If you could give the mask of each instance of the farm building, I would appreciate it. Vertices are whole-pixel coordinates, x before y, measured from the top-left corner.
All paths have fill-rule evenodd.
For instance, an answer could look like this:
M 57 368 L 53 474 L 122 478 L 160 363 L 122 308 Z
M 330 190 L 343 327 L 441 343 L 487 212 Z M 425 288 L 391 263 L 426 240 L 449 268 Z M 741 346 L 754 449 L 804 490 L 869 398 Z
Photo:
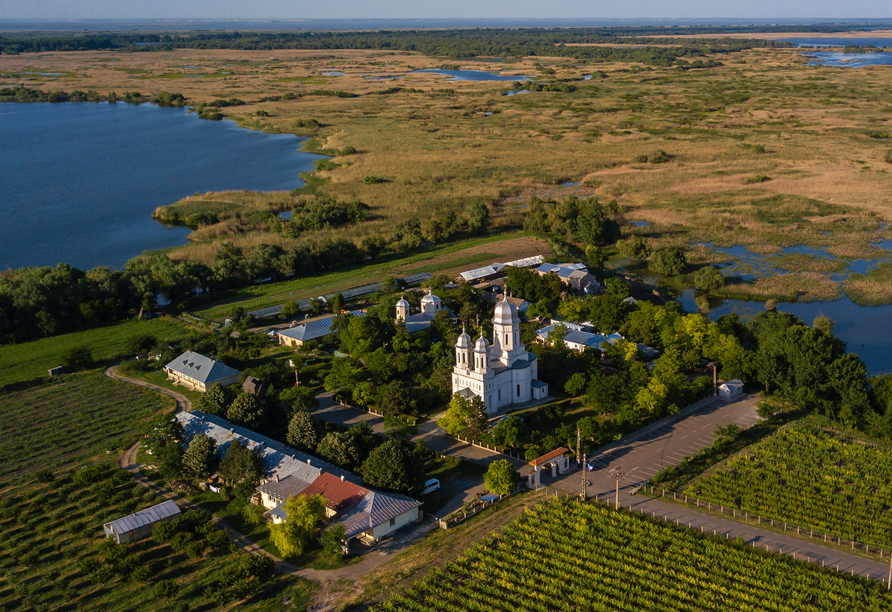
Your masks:
M 320 494 L 325 498 L 329 520 L 344 524 L 346 528 L 346 538 L 374 541 L 386 536 L 402 526 L 422 519 L 421 503 L 404 495 L 373 491 L 363 486 L 360 478 L 345 470 L 215 416 L 195 411 L 189 413 L 178 413 L 177 418 L 184 428 L 184 436 L 187 441 L 199 434 L 204 434 L 215 440 L 218 456 L 223 457 L 230 443 L 237 440 L 248 448 L 259 453 L 263 460 L 266 477 L 256 490 L 259 503 L 268 510 L 268 516 L 277 523 L 287 519 L 283 503 L 292 497 Z
M 224 386 L 232 385 L 238 382 L 241 372 L 222 363 L 200 354 L 191 351 L 187 351 L 176 358 L 165 366 L 168 379 L 175 384 L 199 391 L 204 392 L 213 384 L 218 383 Z
M 106 536 L 114 538 L 118 544 L 124 544 L 142 539 L 151 535 L 153 528 L 157 523 L 174 520 L 180 516 L 181 512 L 177 504 L 172 500 L 168 500 L 159 504 L 122 518 L 104 524 L 103 528 Z
M 278 336 L 279 343 L 285 346 L 294 347 L 299 347 L 312 340 L 317 340 L 326 337 L 332 333 L 331 327 L 336 315 L 328 315 L 318 319 L 312 320 L 305 323 L 298 324 L 289 329 L 279 331 Z M 352 311 L 346 314 L 353 316 L 365 316 L 365 312 L 361 311 Z
M 493 264 L 460 273 L 459 278 L 468 283 L 478 283 L 497 278 L 506 274 L 505 268 L 512 267 L 525 268 L 539 265 L 544 262 L 544 255 L 535 256 L 503 263 L 494 262 Z

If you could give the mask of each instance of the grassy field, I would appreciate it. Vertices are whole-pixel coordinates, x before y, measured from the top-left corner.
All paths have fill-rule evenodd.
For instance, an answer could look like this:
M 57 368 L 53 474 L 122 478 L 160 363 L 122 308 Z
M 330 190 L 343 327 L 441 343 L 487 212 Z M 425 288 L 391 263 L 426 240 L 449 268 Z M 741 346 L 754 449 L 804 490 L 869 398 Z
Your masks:
M 225 538 L 215 546 L 201 535 L 192 535 L 182 544 L 160 544 L 151 539 L 112 548 L 103 548 L 103 523 L 161 502 L 155 494 L 122 471 L 105 471 L 94 484 L 80 483 L 69 474 L 59 474 L 53 483 L 41 485 L 32 482 L 25 489 L 4 495 L 0 512 L 0 538 L 5 552 L 0 557 L 0 609 L 47 611 L 103 610 L 109 612 L 172 610 L 208 611 L 222 609 L 210 600 L 209 593 L 218 589 L 224 569 L 243 562 L 247 554 L 232 552 Z M 238 610 L 282 610 L 282 598 L 292 598 L 290 609 L 305 610 L 316 586 L 304 580 L 274 573 L 259 592 L 238 605 Z M 161 581 L 172 581 L 176 586 L 173 595 L 160 595 L 156 589 Z
M 892 503 L 892 453 L 890 449 L 869 444 L 859 439 L 803 424 L 783 429 L 746 450 L 688 486 L 686 492 L 702 500 L 734 507 L 802 527 L 885 548 L 892 546 L 892 521 L 888 510 Z
M 113 458 L 142 434 L 152 416 L 161 411 L 173 408 L 173 401 L 153 392 L 110 379 L 95 371 L 79 374 L 67 375 L 32 388 L 0 395 L 0 416 L 4 429 L 0 444 L 0 488 L 33 477 L 34 473 L 44 468 L 58 468 L 89 460 L 110 450 Z
M 735 610 L 739 611 L 860 610 L 885 610 L 892 606 L 892 598 L 881 584 L 838 574 L 807 563 L 767 553 L 661 522 L 598 505 L 556 500 L 529 510 L 526 515 L 507 526 L 500 535 L 482 540 L 457 560 L 372 609 L 380 612 L 486 610 L 538 611 L 561 610 Z
M 166 318 L 143 321 L 129 321 L 114 325 L 17 344 L 0 346 L 0 386 L 46 376 L 48 369 L 60 365 L 59 357 L 66 349 L 83 346 L 91 349 L 94 360 L 99 364 L 111 364 L 122 358 L 133 356 L 125 354 L 125 346 L 129 339 L 135 336 L 148 334 L 155 335 L 158 339 L 174 341 L 189 334 L 185 324 Z
M 890 144 L 882 139 L 892 118 L 886 88 L 887 70 L 880 66 L 856 69 L 810 66 L 796 49 L 754 49 L 715 57 L 723 66 L 689 71 L 607 62 L 590 65 L 567 58 L 539 57 L 505 61 L 457 61 L 448 67 L 536 74 L 541 66 L 556 70 L 554 78 L 574 85 L 575 91 L 504 96 L 513 82 L 451 81 L 446 76 L 411 71 L 444 66 L 441 60 L 416 54 L 375 51 L 276 51 L 186 50 L 158 53 L 81 52 L 0 57 L 3 83 L 69 89 L 157 91 L 174 88 L 196 103 L 237 96 L 247 104 L 223 109 L 224 114 L 250 128 L 310 136 L 309 149 L 332 151 L 354 146 L 355 154 L 332 158 L 316 175 L 315 192 L 344 201 L 362 200 L 371 207 L 368 222 L 314 232 L 311 238 L 345 237 L 355 241 L 372 234 L 390 235 L 396 222 L 415 215 L 425 222 L 440 211 L 462 212 L 471 201 L 488 202 L 494 227 L 516 227 L 530 197 L 598 196 L 602 201 L 617 200 L 630 219 L 652 224 L 623 231 L 647 235 L 655 247 L 706 242 L 720 246 L 749 245 L 767 251 L 789 245 L 823 246 L 841 257 L 862 257 L 875 240 L 892 238 L 892 231 L 880 223 L 892 220 L 886 196 L 892 186 L 892 166 L 885 160 Z M 283 236 L 233 226 L 216 234 L 248 249 L 262 242 L 288 243 Z M 172 258 L 208 261 L 217 247 L 202 241 L 173 251 Z M 778 288 L 755 288 L 755 295 L 794 290 L 815 280 L 795 275 Z M 197 66 L 196 73 L 226 76 L 210 79 L 158 79 L 182 74 L 183 65 Z M 320 88 L 356 93 L 354 98 L 302 95 Z M 793 273 L 826 272 L 791 260 Z M 832 292 L 820 278 L 814 297 L 828 298 Z M 403 75 L 401 81 L 375 81 L 366 75 Z M 663 164 L 638 161 L 661 150 Z M 321 127 L 301 128 L 295 122 L 315 119 Z M 423 91 L 381 94 L 395 86 Z M 600 71 L 607 77 L 585 81 L 582 75 Z M 723 259 L 706 249 L 702 263 Z M 36 72 L 63 73 L 50 82 Z M 365 182 L 368 176 L 382 177 L 385 182 Z M 322 76 L 332 69 L 346 76 Z

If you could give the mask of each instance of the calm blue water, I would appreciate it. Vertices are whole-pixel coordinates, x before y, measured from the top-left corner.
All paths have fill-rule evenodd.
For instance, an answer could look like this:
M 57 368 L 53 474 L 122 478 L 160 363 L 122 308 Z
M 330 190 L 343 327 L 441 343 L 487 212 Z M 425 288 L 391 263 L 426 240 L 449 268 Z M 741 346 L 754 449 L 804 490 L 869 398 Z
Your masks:
M 208 122 L 183 109 L 161 108 L 149 105 L 73 103 L 61 104 L 24 104 L 0 103 L 0 269 L 30 266 L 54 266 L 61 261 L 86 270 L 101 264 L 121 269 L 127 260 L 145 251 L 185 244 L 188 228 L 169 228 L 150 218 L 155 208 L 196 193 L 236 189 L 283 190 L 303 186 L 298 173 L 310 170 L 319 156 L 298 151 L 302 140 L 292 135 L 275 135 L 239 128 L 232 121 Z
M 426 69 L 413 72 L 416 73 L 430 73 L 451 76 L 451 80 L 486 81 L 521 81 L 530 80 L 535 77 L 519 75 L 509 76 L 491 72 L 475 70 L 452 70 Z
M 826 52 L 819 52 L 814 52 L 803 53 L 810 61 L 806 64 L 814 66 L 825 66 L 858 68 L 867 66 L 886 65 L 892 65 L 892 53 L 888 52 L 858 53 Z
M 846 342 L 848 351 L 857 354 L 865 364 L 869 375 L 892 372 L 892 318 L 892 306 L 867 307 L 857 305 L 847 297 L 832 302 L 780 303 L 777 310 L 794 314 L 810 326 L 817 316 L 823 314 L 835 322 L 834 335 Z M 752 301 L 733 299 L 710 298 L 709 318 L 715 320 L 722 315 L 736 313 L 744 320 L 748 320 L 764 310 L 764 301 Z M 698 309 L 694 300 L 695 294 L 692 289 L 683 293 L 678 299 L 687 311 L 695 313 Z
M 783 39 L 783 42 L 788 42 L 798 46 L 829 47 L 862 46 L 887 47 L 892 47 L 892 38 L 848 38 L 844 37 L 836 38 L 798 38 L 792 37 L 787 39 Z

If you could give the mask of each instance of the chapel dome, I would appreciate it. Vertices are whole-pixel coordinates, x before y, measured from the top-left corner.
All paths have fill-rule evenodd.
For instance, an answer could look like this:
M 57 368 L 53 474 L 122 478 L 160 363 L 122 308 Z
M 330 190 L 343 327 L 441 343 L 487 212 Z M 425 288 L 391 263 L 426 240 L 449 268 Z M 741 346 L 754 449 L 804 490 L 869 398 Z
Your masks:
M 439 306 L 441 302 L 440 298 L 432 294 L 431 289 L 429 289 L 428 294 L 422 297 L 421 302 L 422 305 L 427 304 L 435 304 Z
M 485 337 L 481 335 L 476 342 L 474 350 L 475 353 L 486 353 L 489 349 L 489 344 Z
M 471 348 L 472 344 L 471 345 L 472 340 L 469 334 L 468 335 L 464 328 L 458 338 L 455 347 L 459 349 L 467 349 Z
M 513 323 L 519 322 L 519 318 L 517 308 L 508 300 L 506 294 L 505 298 L 496 305 L 494 313 L 493 323 L 498 324 L 509 325 Z

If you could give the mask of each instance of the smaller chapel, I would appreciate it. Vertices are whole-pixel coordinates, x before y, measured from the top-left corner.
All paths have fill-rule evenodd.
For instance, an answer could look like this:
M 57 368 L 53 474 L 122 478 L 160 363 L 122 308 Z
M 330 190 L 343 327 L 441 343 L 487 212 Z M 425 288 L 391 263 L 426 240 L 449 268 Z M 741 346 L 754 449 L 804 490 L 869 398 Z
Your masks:
M 492 414 L 503 408 L 545 398 L 548 394 L 548 385 L 537 379 L 537 358 L 534 353 L 526 351 L 525 345 L 520 342 L 520 319 L 516 306 L 508 301 L 507 294 L 495 307 L 493 322 L 493 342 L 491 346 L 482 334 L 472 346 L 472 338 L 463 329 L 455 345 L 456 361 L 452 376 L 452 391 L 467 397 L 478 396 L 483 400 L 487 413 Z
M 454 321 L 455 317 L 451 310 L 447 307 L 442 305 L 441 299 L 432 293 L 430 287 L 427 294 L 422 297 L 420 304 L 420 312 L 415 314 L 410 314 L 410 303 L 403 297 L 396 303 L 396 313 L 395 322 L 398 324 L 404 324 L 410 333 L 413 333 L 429 329 L 435 317 L 440 310 L 445 310 Z

